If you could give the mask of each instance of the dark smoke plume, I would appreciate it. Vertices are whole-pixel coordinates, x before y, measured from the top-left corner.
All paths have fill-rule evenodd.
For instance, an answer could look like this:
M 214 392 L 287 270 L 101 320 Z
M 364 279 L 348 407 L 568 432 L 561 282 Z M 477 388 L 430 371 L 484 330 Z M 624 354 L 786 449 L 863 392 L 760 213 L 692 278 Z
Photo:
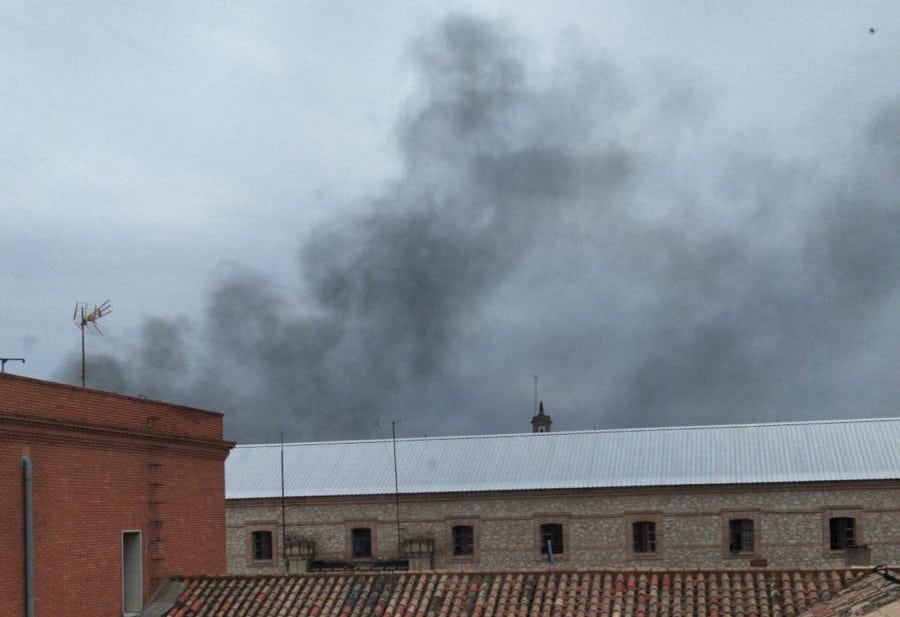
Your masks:
M 528 48 L 494 24 L 456 15 L 411 49 L 422 87 L 396 129 L 403 171 L 352 220 L 340 219 L 303 237 L 297 297 L 287 299 L 264 274 L 236 267 L 214 287 L 202 325 L 154 318 L 145 323 L 141 341 L 126 358 L 104 358 L 106 380 L 92 385 L 227 411 L 228 436 L 245 442 L 277 438 L 281 430 L 291 440 L 378 436 L 377 422 L 405 416 L 412 433 L 525 431 L 530 414 L 530 375 L 538 370 L 552 386 L 552 410 L 561 428 L 700 423 L 895 414 L 900 391 L 896 378 L 878 367 L 897 364 L 900 203 L 890 183 L 900 145 L 896 104 L 879 115 L 841 178 L 827 177 L 812 164 L 778 163 L 743 147 L 713 149 L 698 170 L 678 161 L 695 133 L 704 131 L 704 94 L 680 83 L 662 84 L 646 99 L 630 91 L 627 77 L 603 59 L 566 58 L 544 75 L 528 63 Z

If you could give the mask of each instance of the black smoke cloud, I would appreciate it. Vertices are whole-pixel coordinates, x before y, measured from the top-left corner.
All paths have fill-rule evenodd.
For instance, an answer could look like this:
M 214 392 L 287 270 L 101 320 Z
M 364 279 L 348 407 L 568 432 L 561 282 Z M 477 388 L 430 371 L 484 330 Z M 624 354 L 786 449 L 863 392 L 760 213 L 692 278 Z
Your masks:
M 572 54 L 544 72 L 529 62 L 528 48 L 494 23 L 454 15 L 411 48 L 421 87 L 396 127 L 403 170 L 353 218 L 340 218 L 303 236 L 295 294 L 287 294 L 264 274 L 235 266 L 216 283 L 199 326 L 187 320 L 149 319 L 135 348 L 122 357 L 95 358 L 92 386 L 224 410 L 229 437 L 244 441 L 275 439 L 281 431 L 294 440 L 378 436 L 378 423 L 406 417 L 406 432 L 463 433 L 525 430 L 531 411 L 530 374 L 540 371 L 558 426 L 571 428 L 894 415 L 900 392 L 895 376 L 879 367 L 898 364 L 897 339 L 900 205 L 890 184 L 900 142 L 896 104 L 879 113 L 840 178 L 818 170 L 814 164 L 777 162 L 749 145 L 719 146 L 706 153 L 702 170 L 678 164 L 679 147 L 704 130 L 703 89 L 658 82 L 650 94 L 631 92 L 629 78 L 607 61 Z M 74 383 L 78 372 L 71 361 L 61 375 Z

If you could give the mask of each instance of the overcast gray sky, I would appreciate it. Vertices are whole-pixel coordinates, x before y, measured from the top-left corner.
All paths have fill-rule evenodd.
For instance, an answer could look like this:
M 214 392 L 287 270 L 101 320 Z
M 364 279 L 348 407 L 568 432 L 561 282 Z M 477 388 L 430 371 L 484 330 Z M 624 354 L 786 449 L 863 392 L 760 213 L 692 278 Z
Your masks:
M 70 319 L 75 301 L 111 301 L 115 310 L 101 321 L 103 337 L 88 337 L 88 385 L 225 411 L 228 437 L 244 441 L 381 436 L 392 418 L 404 418 L 401 435 L 527 431 L 533 404 L 533 375 L 540 374 L 540 394 L 559 429 L 887 416 L 900 414 L 900 6 L 895 2 L 571 2 L 517 2 L 310 2 L 300 6 L 206 3 L 0 3 L 0 356 L 28 358 L 6 370 L 39 378 L 78 382 L 79 332 Z

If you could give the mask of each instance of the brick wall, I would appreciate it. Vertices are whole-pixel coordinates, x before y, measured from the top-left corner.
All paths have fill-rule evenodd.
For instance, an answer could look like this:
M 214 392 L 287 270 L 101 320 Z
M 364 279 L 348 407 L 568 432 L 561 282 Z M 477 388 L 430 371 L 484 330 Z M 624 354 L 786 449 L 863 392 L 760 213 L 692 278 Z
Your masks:
M 142 531 L 143 596 L 146 602 L 161 579 L 169 575 L 189 573 L 221 573 L 225 572 L 224 461 L 231 444 L 223 441 L 221 414 L 6 375 L 0 377 L 0 545 L 0 615 L 24 615 L 24 567 L 22 455 L 32 458 L 35 538 L 35 607 L 37 615 L 122 615 L 121 535 L 124 530 Z
M 404 537 L 426 536 L 435 539 L 435 568 L 517 569 L 547 567 L 546 559 L 539 553 L 538 526 L 543 522 L 560 522 L 564 528 L 564 553 L 557 556 L 558 563 L 579 567 L 747 568 L 752 559 L 766 559 L 769 568 L 843 567 L 845 552 L 829 550 L 828 516 L 850 514 L 857 519 L 857 543 L 870 546 L 872 563 L 900 563 L 900 480 L 875 483 L 837 482 L 833 483 L 661 489 L 612 489 L 403 496 L 401 500 L 401 532 Z M 347 557 L 347 529 L 369 520 L 375 528 L 375 558 L 396 557 L 397 536 L 393 496 L 288 499 L 286 532 L 314 540 L 319 559 L 342 559 Z M 280 539 L 281 508 L 279 500 L 233 500 L 227 503 L 228 567 L 230 573 L 264 573 L 282 571 L 277 548 L 274 562 L 252 562 L 246 538 L 255 529 L 274 528 L 276 541 Z M 728 545 L 728 518 L 749 518 L 754 521 L 754 549 L 752 554 L 731 555 Z M 642 519 L 656 522 L 658 547 L 654 555 L 640 555 L 632 553 L 631 523 Z M 475 526 L 476 554 L 471 558 L 453 557 L 450 528 L 461 522 Z
M 74 425 L 85 424 L 113 429 L 144 432 L 152 428 L 156 433 L 202 439 L 222 440 L 222 417 L 219 413 L 123 395 L 4 374 L 0 379 L 0 410 L 5 413 L 22 415 L 32 419 L 54 420 Z

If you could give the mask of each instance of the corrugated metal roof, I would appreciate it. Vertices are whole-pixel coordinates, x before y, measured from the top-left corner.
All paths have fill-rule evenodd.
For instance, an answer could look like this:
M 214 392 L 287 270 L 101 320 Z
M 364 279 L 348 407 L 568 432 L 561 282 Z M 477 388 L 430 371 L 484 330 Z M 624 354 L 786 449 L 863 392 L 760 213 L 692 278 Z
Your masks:
M 404 494 L 475 491 L 763 483 L 847 480 L 900 479 L 900 418 L 711 426 L 400 439 L 396 443 L 400 493 Z M 297 443 L 284 444 L 286 496 L 324 496 L 389 494 L 394 492 L 393 443 L 389 440 Z M 280 444 L 236 446 L 226 461 L 226 497 L 230 499 L 273 497 L 281 496 Z

